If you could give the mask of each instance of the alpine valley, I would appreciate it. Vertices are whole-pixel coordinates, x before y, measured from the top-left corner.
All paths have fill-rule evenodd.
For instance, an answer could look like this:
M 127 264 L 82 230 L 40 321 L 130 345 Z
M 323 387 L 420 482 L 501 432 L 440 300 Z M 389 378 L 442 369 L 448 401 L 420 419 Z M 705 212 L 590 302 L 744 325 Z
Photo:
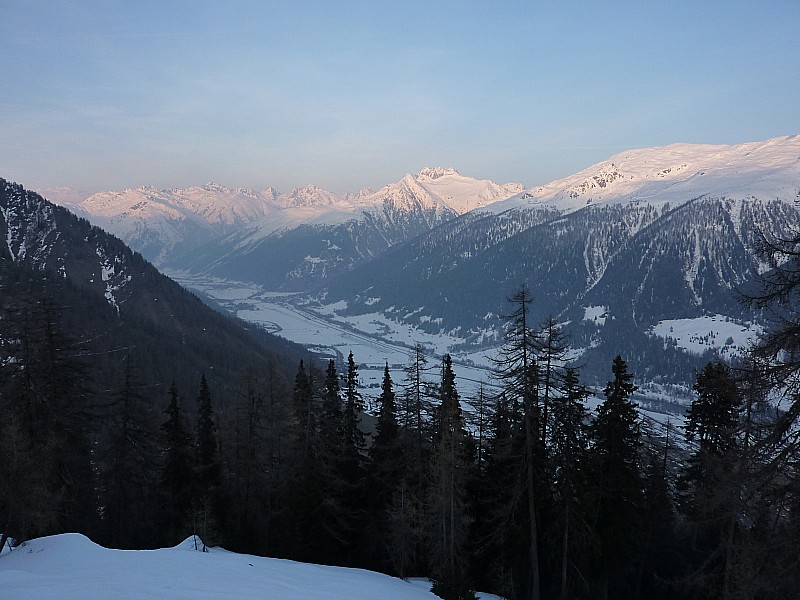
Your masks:
M 469 178 L 452 169 L 430 168 L 376 191 L 366 190 L 342 197 L 312 186 L 284 194 L 225 188 L 214 184 L 181 190 L 162 191 L 150 188 L 99 193 L 66 206 L 119 237 L 159 267 L 193 280 L 202 277 L 248 282 L 268 291 L 296 292 L 285 300 L 297 308 L 396 343 L 401 329 L 413 336 L 438 336 L 448 340 L 447 348 L 461 364 L 480 363 L 502 340 L 507 298 L 525 283 L 534 295 L 531 317 L 539 323 L 553 315 L 569 336 L 581 373 L 588 383 L 601 384 L 608 380 L 610 360 L 618 353 L 626 358 L 642 391 L 678 400 L 690 387 L 696 371 L 717 354 L 729 359 L 741 353 L 763 325 L 762 316 L 745 308 L 740 299 L 752 279 L 769 267 L 758 259 L 757 245 L 762 231 L 781 238 L 800 228 L 800 135 L 732 146 L 681 145 L 625 151 L 567 178 L 532 188 Z

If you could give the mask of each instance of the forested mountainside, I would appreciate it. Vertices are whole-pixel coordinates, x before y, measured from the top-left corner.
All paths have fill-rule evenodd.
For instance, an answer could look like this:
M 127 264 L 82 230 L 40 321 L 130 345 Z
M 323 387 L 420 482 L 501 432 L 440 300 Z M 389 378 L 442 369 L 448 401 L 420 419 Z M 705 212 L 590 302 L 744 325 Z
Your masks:
M 659 323 L 708 316 L 730 319 L 749 328 L 760 316 L 741 304 L 741 293 L 747 294 L 747 283 L 765 268 L 754 252 L 762 231 L 788 238 L 800 225 L 797 203 L 800 192 L 800 142 L 796 136 L 733 147 L 680 146 L 631 151 L 572 176 L 449 221 L 329 281 L 318 298 L 325 304 L 335 304 L 341 316 L 379 312 L 403 324 L 434 333 L 445 333 L 463 338 L 465 346 L 499 339 L 505 298 L 524 282 L 533 291 L 532 318 L 541 323 L 551 314 L 566 325 L 575 346 L 582 349 L 586 375 L 599 382 L 602 375 L 602 357 L 622 351 L 638 374 L 654 381 L 687 382 L 690 372 L 720 348 L 710 348 L 707 356 L 689 353 L 665 337 L 652 335 Z
M 688 376 L 699 360 L 648 335 L 659 321 L 719 314 L 744 323 L 759 316 L 742 305 L 740 293 L 746 291 L 746 283 L 764 268 L 754 254 L 760 230 L 785 235 L 800 225 L 800 216 L 792 202 L 759 199 L 733 200 L 703 197 L 678 206 L 630 205 L 592 206 L 566 215 L 545 207 L 524 212 L 525 228 L 518 227 L 521 220 L 504 213 L 497 216 L 468 215 L 445 225 L 337 278 L 326 286 L 326 304 L 344 300 L 348 306 L 340 314 L 384 313 L 428 332 L 453 332 L 468 344 L 499 335 L 506 297 L 524 281 L 530 286 L 535 300 L 531 307 L 532 318 L 539 323 L 551 315 L 568 324 L 567 329 L 576 347 L 588 349 L 585 359 L 588 374 L 602 373 L 592 358 L 623 351 L 640 375 L 671 380 Z M 588 310 L 599 310 L 603 320 L 585 319 Z
M 172 509 L 164 504 L 163 469 L 188 469 L 183 478 L 216 457 L 218 443 L 200 453 L 200 464 L 194 464 L 194 438 L 215 435 L 220 423 L 230 423 L 253 394 L 269 394 L 272 411 L 289 410 L 293 374 L 303 353 L 299 347 L 212 310 L 114 237 L 13 182 L 0 181 L 0 397 L 0 539 L 80 530 L 117 547 L 140 547 L 160 540 Z M 164 459 L 165 452 L 180 445 L 186 464 L 179 468 Z
M 233 391 L 247 371 L 259 372 L 271 368 L 283 373 L 288 363 L 294 368 L 300 349 L 211 310 L 196 297 L 160 273 L 139 254 L 126 247 L 122 241 L 14 183 L 0 179 L 0 233 L 4 242 L 0 247 L 0 282 L 4 312 L 1 320 L 4 364 L 17 359 L 14 354 L 21 328 L 34 327 L 39 318 L 53 323 L 73 348 L 72 355 L 84 357 L 91 377 L 100 389 L 112 388 L 123 358 L 129 354 L 153 395 L 155 405 L 160 406 L 173 379 L 185 391 L 196 390 L 201 373 L 206 373 L 212 384 Z

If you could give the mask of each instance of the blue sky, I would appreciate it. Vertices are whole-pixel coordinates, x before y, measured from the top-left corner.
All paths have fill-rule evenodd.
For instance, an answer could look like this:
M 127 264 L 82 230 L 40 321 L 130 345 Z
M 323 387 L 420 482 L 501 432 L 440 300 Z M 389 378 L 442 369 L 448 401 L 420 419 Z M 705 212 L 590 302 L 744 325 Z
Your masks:
M 0 0 L 0 141 L 0 175 L 31 188 L 66 186 L 90 192 L 151 185 L 161 188 L 183 187 L 213 181 L 236 187 L 289 189 L 312 183 L 339 193 L 386 184 L 427 166 L 454 167 L 467 176 L 537 185 L 572 173 L 625 149 L 683 142 L 729 144 L 800 133 L 800 3 L 796 0 L 671 2 L 489 1 L 434 2 L 228 1 L 49 2 Z

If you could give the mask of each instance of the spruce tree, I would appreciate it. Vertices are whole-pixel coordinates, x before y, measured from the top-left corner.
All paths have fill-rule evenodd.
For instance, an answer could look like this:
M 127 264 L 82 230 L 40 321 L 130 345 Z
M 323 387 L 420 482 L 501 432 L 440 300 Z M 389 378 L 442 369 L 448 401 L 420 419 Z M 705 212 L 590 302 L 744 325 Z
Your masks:
M 467 435 L 464 429 L 459 398 L 455 383 L 451 357 L 448 353 L 443 359 L 440 403 L 437 413 L 437 423 L 430 476 L 429 507 L 427 518 L 427 538 L 434 585 L 432 591 L 443 598 L 460 600 L 474 597 L 467 574 L 467 541 L 470 519 L 466 487 L 469 469 Z
M 537 600 L 541 597 L 541 589 L 539 557 L 540 549 L 538 521 L 538 506 L 542 501 L 542 490 L 539 486 L 544 479 L 545 463 L 545 450 L 542 440 L 542 413 L 539 398 L 539 376 L 536 360 L 536 335 L 530 326 L 529 313 L 533 298 L 527 286 L 523 285 L 509 300 L 514 308 L 507 320 L 505 342 L 495 363 L 498 379 L 506 395 L 522 408 L 522 432 L 521 476 L 515 498 L 524 499 L 525 507 L 524 518 L 527 527 L 527 541 L 526 545 L 527 565 L 524 576 L 525 582 L 522 587 L 529 598 Z
M 368 492 L 367 500 L 369 508 L 368 515 L 367 537 L 369 556 L 367 563 L 378 570 L 400 574 L 404 574 L 403 554 L 395 555 L 401 564 L 395 568 L 393 556 L 389 551 L 390 531 L 390 510 L 395 493 L 399 488 L 405 475 L 405 462 L 396 412 L 396 398 L 387 362 L 385 367 L 378 404 L 378 414 L 375 432 L 369 451 L 369 456 L 366 487 Z
M 366 446 L 365 437 L 360 427 L 361 415 L 365 407 L 363 398 L 359 389 L 359 377 L 352 351 L 348 356 L 347 372 L 345 380 L 343 422 L 345 476 L 350 486 L 359 486 L 363 479 Z
M 316 424 L 312 385 L 304 365 L 304 361 L 301 358 L 295 378 L 293 396 L 293 403 L 295 412 L 296 430 L 296 453 L 302 462 L 309 459 L 313 451 L 313 442 L 315 435 Z
M 158 459 L 158 428 L 152 409 L 152 400 L 144 395 L 141 380 L 132 356 L 128 354 L 124 361 L 120 382 L 111 402 L 103 444 L 104 449 L 102 466 L 105 542 L 116 548 L 139 548 L 151 545 L 156 534 L 154 525 L 156 521 L 156 487 L 159 470 Z
M 598 408 L 598 414 L 592 426 L 592 457 L 595 476 L 596 498 L 594 525 L 599 544 L 601 562 L 597 566 L 598 592 L 602 598 L 624 598 L 632 592 L 636 580 L 632 575 L 641 525 L 642 497 L 642 485 L 639 467 L 640 426 L 635 404 L 631 399 L 631 394 L 638 388 L 632 383 L 633 375 L 627 371 L 627 363 L 618 355 L 612 363 L 613 380 L 609 381 L 604 391 L 605 400 Z
M 309 522 L 317 524 L 314 543 L 320 560 L 325 562 L 344 565 L 349 562 L 348 543 L 351 532 L 350 511 L 347 500 L 348 486 L 345 473 L 348 449 L 346 443 L 344 427 L 344 415 L 339 376 L 336 367 L 335 362 L 332 358 L 328 363 L 325 376 L 321 412 L 319 422 L 319 436 L 318 449 L 311 467 L 319 486 L 320 502 Z
M 97 524 L 96 490 L 97 484 L 90 440 L 93 412 L 86 366 L 81 357 L 80 345 L 63 333 L 63 309 L 47 297 L 30 297 L 3 306 L 0 315 L 0 429 L 4 430 L 9 450 L 7 469 L 16 475 L 3 481 L 14 481 L 15 485 L 0 486 L 0 513 L 7 522 L 0 525 L 4 530 L 0 534 L 12 535 L 19 541 L 35 536 L 70 531 L 86 531 Z
M 164 459 L 162 465 L 160 484 L 161 496 L 161 519 L 166 543 L 178 543 L 182 536 L 195 532 L 189 531 L 192 505 L 197 490 L 194 453 L 191 438 L 186 425 L 177 388 L 173 381 L 169 389 L 169 404 L 165 412 L 166 418 L 161 427 L 164 435 L 163 451 Z
M 486 589 L 508 598 L 515 598 L 521 595 L 520 574 L 526 571 L 525 549 L 526 527 L 521 516 L 526 513 L 527 505 L 520 501 L 519 496 L 524 488 L 522 457 L 524 453 L 524 432 L 522 409 L 502 393 L 496 397 L 480 489 L 476 502 L 475 516 L 476 520 L 473 530 L 474 551 L 472 572 L 476 574 L 476 583 L 479 589 Z
M 698 374 L 694 389 L 697 395 L 687 412 L 686 441 L 695 444 L 697 449 L 693 452 L 682 475 L 682 486 L 684 490 L 684 509 L 689 517 L 690 537 L 692 541 L 694 575 L 692 579 L 693 586 L 702 593 L 724 593 L 731 570 L 736 567 L 731 564 L 734 539 L 738 530 L 737 519 L 744 511 L 739 496 L 744 481 L 740 481 L 741 454 L 737 437 L 742 397 L 729 367 L 720 362 L 710 363 Z
M 200 532 L 204 545 L 204 550 L 210 545 L 217 543 L 217 529 L 221 521 L 219 497 L 222 483 L 222 470 L 219 458 L 217 427 L 215 419 L 212 398 L 205 375 L 202 373 L 197 403 L 197 463 L 198 483 L 199 487 L 195 519 L 195 526 Z
M 555 498 L 555 512 L 558 516 L 554 537 L 560 540 L 560 575 L 558 587 L 561 600 L 582 595 L 586 592 L 584 583 L 587 573 L 583 570 L 590 538 L 588 523 L 590 518 L 587 509 L 589 468 L 588 459 L 589 433 L 588 412 L 584 401 L 590 394 L 589 390 L 581 384 L 576 369 L 567 368 L 563 382 L 563 396 L 552 398 L 551 413 L 551 427 L 550 468 L 552 473 Z

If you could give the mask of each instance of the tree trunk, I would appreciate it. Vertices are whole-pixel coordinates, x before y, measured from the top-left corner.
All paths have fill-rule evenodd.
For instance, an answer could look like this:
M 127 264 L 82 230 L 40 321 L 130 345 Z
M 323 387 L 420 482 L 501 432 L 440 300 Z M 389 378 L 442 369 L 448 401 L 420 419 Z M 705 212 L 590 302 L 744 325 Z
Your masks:
M 568 548 L 570 515 L 570 507 L 569 502 L 567 502 L 565 512 L 565 522 L 562 543 L 562 554 L 561 577 L 561 600 L 568 600 L 567 580 L 569 553 Z
M 530 596 L 531 600 L 540 600 L 540 583 L 538 559 L 538 541 L 534 489 L 533 465 L 533 435 L 531 431 L 531 425 L 528 408 L 525 412 L 526 424 L 526 459 L 527 463 L 526 467 L 530 538 L 529 556 L 530 566 Z

